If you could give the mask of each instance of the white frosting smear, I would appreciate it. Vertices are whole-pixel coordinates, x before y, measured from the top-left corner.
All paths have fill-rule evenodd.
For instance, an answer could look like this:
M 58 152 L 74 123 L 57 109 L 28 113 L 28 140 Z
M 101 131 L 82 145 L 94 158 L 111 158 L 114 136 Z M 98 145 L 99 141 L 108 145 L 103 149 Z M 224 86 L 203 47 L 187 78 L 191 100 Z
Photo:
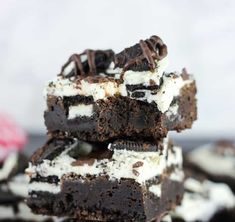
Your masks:
M 210 181 L 206 180 L 207 181 L 200 182 L 192 178 L 188 178 L 185 182 L 185 188 L 193 192 L 185 192 L 181 206 L 178 206 L 175 211 L 172 215 L 174 217 L 182 218 L 186 221 L 209 221 L 212 216 L 218 211 L 222 209 L 235 207 L 235 198 L 232 192 L 229 187 L 225 184 L 221 183 L 214 183 Z
M 165 139 L 164 148 L 161 154 L 161 151 L 153 152 L 140 152 L 125 150 L 115 150 L 111 159 L 106 159 L 98 160 L 96 159 L 92 165 L 85 164 L 77 166 L 71 164 L 76 160 L 67 154 L 71 148 L 68 148 L 53 160 L 51 161 L 46 159 L 40 164 L 36 166 L 31 164 L 26 171 L 34 176 L 38 174 L 43 177 L 46 177 L 52 175 L 58 176 L 59 180 L 64 174 L 74 173 L 78 175 L 84 176 L 91 175 L 98 176 L 105 175 L 109 176 L 110 180 L 118 180 L 122 178 L 130 178 L 136 180 L 139 184 L 144 184 L 146 180 L 148 180 L 156 176 L 160 176 L 168 166 L 177 165 L 181 167 L 182 163 L 182 155 L 180 147 L 174 147 L 172 151 L 167 149 L 167 139 Z M 137 162 L 142 162 L 141 166 L 133 167 Z M 32 190 L 36 189 L 34 183 L 30 189 Z M 42 188 L 41 184 L 38 184 L 39 188 L 38 189 Z M 168 159 L 166 157 L 168 151 Z
M 62 76 L 57 76 L 57 78 L 51 82 L 50 82 L 46 88 L 44 93 L 47 95 L 51 95 L 63 97 L 64 96 L 74 96 L 78 95 L 87 96 L 92 96 L 95 101 L 99 100 L 100 99 L 106 99 L 107 97 L 111 97 L 115 95 L 118 91 L 118 87 L 117 83 L 113 81 L 109 81 L 100 83 L 91 83 L 87 81 L 84 79 L 77 83 L 65 78 L 60 77 Z
M 189 153 L 188 157 L 191 162 L 197 165 L 204 170 L 209 173 L 213 175 L 224 175 L 229 176 L 235 178 L 235 158 L 233 155 L 229 155 L 223 156 L 213 151 L 214 146 L 213 144 L 210 144 L 206 145 L 196 149 Z

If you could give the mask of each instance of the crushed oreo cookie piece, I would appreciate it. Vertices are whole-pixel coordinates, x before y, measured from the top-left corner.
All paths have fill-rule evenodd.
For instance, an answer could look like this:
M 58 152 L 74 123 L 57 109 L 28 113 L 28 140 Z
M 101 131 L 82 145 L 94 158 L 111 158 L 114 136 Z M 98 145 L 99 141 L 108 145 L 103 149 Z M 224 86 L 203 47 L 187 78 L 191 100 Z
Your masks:
M 134 168 L 138 168 L 142 166 L 143 166 L 144 163 L 141 161 L 136 161 L 138 162 L 134 163 L 132 167 Z
M 144 84 L 140 84 L 132 85 L 127 84 L 126 87 L 127 90 L 132 92 L 136 90 L 151 90 L 149 91 L 157 90 L 159 89 L 159 85 L 155 85 L 145 86 Z
M 61 75 L 67 78 L 81 76 L 93 75 L 97 75 L 101 73 L 105 73 L 105 72 L 109 67 L 112 61 L 113 61 L 114 53 L 112 50 L 92 50 L 88 49 L 83 52 L 84 53 L 78 54 L 73 54 L 65 64 L 62 68 L 61 71 L 60 75 Z
M 141 98 L 145 97 L 145 92 L 141 91 L 136 91 L 132 93 L 131 96 L 133 98 Z
M 132 172 L 135 176 L 139 176 L 139 174 L 140 174 L 137 170 L 133 169 Z
M 73 164 L 70 165 L 75 166 L 81 166 L 85 165 L 92 166 L 94 164 L 95 160 L 94 158 L 81 158 L 83 159 L 79 159 L 71 163 Z
M 161 151 L 162 147 L 163 147 L 161 142 L 160 142 L 157 144 L 148 142 L 138 141 L 119 140 L 118 140 L 117 140 L 112 143 L 111 142 L 108 148 L 113 151 L 114 150 L 121 150 L 123 149 L 128 150 L 143 151 L 158 151 L 160 149 Z
M 51 138 L 46 144 L 45 146 L 39 149 L 32 155 L 31 160 L 31 161 L 33 164 L 42 162 L 44 159 L 51 160 L 58 156 L 68 147 L 75 143 L 76 142 L 72 139 L 68 138 Z
M 158 36 L 152 36 L 148 39 L 144 40 L 140 40 L 138 44 L 136 44 L 133 46 L 125 49 L 119 53 L 115 55 L 114 59 L 115 67 L 123 68 L 124 72 L 128 70 L 137 71 L 145 71 L 149 70 L 152 71 L 157 67 L 156 60 L 158 61 L 166 57 L 167 53 L 167 47 L 163 42 Z

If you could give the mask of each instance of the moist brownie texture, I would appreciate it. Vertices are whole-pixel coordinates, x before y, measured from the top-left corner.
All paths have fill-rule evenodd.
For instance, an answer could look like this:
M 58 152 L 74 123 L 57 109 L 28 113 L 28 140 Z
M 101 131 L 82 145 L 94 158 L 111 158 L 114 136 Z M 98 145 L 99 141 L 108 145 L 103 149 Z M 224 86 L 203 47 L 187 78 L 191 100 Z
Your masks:
M 181 149 L 168 142 L 168 139 L 164 139 L 162 147 L 153 151 L 136 151 L 125 149 L 115 149 L 112 144 L 90 144 L 86 142 L 82 142 L 74 138 L 60 139 L 53 138 L 42 148 L 37 151 L 32 157 L 30 165 L 27 171 L 31 178 L 29 186 L 29 195 L 28 204 L 35 213 L 60 216 L 76 217 L 80 220 L 121 221 L 152 221 L 159 218 L 180 203 L 183 193 L 183 189 L 182 182 L 183 178 Z
M 1 163 L 0 170 L 0 222 L 4 222 L 4 221 L 8 222 L 12 221 L 17 222 L 30 222 L 39 221 L 43 222 L 48 221 L 52 221 L 46 217 L 38 215 L 34 215 L 28 207 L 25 202 L 25 198 L 27 197 L 28 193 L 27 186 L 30 179 L 24 175 L 24 170 L 27 165 L 27 158 L 21 154 L 17 153 L 18 152 L 13 152 L 7 157 L 3 163 Z
M 185 165 L 197 171 L 206 175 L 206 177 L 213 181 L 218 182 L 222 182 L 228 184 L 235 193 L 235 146 L 234 142 L 223 140 L 214 143 L 205 145 L 194 150 L 188 153 L 186 158 Z
M 173 222 L 177 222 L 180 221 L 184 222 L 209 221 L 217 221 L 224 216 L 224 219 L 220 221 L 233 221 L 234 217 L 235 197 L 231 189 L 226 184 L 222 183 L 215 183 L 205 178 L 205 176 L 192 171 L 193 170 L 186 169 L 186 178 L 184 182 L 184 187 L 185 191 L 183 199 L 180 206 L 177 206 L 175 210 L 171 214 Z
M 120 138 L 151 138 L 158 139 L 166 136 L 168 131 L 173 130 L 180 131 L 184 129 L 191 128 L 192 124 L 197 117 L 196 101 L 195 97 L 196 91 L 195 80 L 187 72 L 184 68 L 181 74 L 176 72 L 168 73 L 163 72 L 167 65 L 167 51 L 166 46 L 159 37 L 153 36 L 145 41 L 142 40 L 137 44 L 115 55 L 110 50 L 102 51 L 100 50 L 96 51 L 88 50 L 84 53 L 79 55 L 73 55 L 63 67 L 61 72 L 54 80 L 49 82 L 45 89 L 45 95 L 47 102 L 47 109 L 44 115 L 45 121 L 48 131 L 56 135 L 62 132 L 69 136 L 74 136 L 82 140 L 95 141 L 105 141 Z M 99 56 L 99 64 L 97 61 Z

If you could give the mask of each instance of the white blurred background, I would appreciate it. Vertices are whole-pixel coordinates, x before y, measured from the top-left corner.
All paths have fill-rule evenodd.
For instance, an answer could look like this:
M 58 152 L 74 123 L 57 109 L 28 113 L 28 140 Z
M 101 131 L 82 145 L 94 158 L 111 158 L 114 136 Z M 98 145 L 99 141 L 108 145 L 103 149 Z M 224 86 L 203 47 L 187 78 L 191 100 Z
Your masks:
M 194 74 L 198 85 L 198 96 L 199 118 L 192 129 L 182 135 L 189 137 L 209 137 L 213 136 L 226 137 L 235 137 L 235 96 L 234 92 L 235 86 L 235 1 L 231 0 L 215 1 L 209 0 L 205 1 L 201 0 L 194 1 L 182 0 L 175 1 L 169 0 L 98 0 L 83 0 L 42 0 L 38 1 L 26 0 L 0 0 L 0 111 L 4 111 L 10 114 L 26 129 L 32 133 L 45 133 L 43 118 L 44 102 L 42 94 L 43 87 L 46 81 L 52 79 L 60 70 L 61 65 L 66 61 L 70 54 L 82 51 L 87 48 L 98 48 L 102 49 L 111 48 L 118 51 L 154 34 L 159 35 L 168 45 L 170 63 L 168 71 L 180 70 L 184 67 Z

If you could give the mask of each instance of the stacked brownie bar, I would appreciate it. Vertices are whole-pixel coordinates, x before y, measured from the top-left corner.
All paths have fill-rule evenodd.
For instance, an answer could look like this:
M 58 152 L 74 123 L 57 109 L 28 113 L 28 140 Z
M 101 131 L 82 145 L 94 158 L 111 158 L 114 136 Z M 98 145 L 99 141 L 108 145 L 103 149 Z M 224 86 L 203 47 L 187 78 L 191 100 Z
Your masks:
M 191 127 L 197 115 L 195 94 L 196 88 L 194 79 L 183 69 L 182 73 L 166 73 L 167 60 L 167 47 L 159 37 L 153 36 L 115 54 L 112 50 L 87 50 L 80 54 L 73 54 L 63 67 L 60 74 L 46 86 L 45 95 L 47 106 L 44 116 L 49 138 L 46 144 L 35 152 L 31 159 L 27 172 L 30 176 L 28 204 L 35 213 L 72 218 L 79 221 L 160 221 L 163 216 L 181 202 L 183 194 L 183 177 L 181 148 L 176 146 L 168 139 L 167 134 L 170 130 L 180 131 Z

